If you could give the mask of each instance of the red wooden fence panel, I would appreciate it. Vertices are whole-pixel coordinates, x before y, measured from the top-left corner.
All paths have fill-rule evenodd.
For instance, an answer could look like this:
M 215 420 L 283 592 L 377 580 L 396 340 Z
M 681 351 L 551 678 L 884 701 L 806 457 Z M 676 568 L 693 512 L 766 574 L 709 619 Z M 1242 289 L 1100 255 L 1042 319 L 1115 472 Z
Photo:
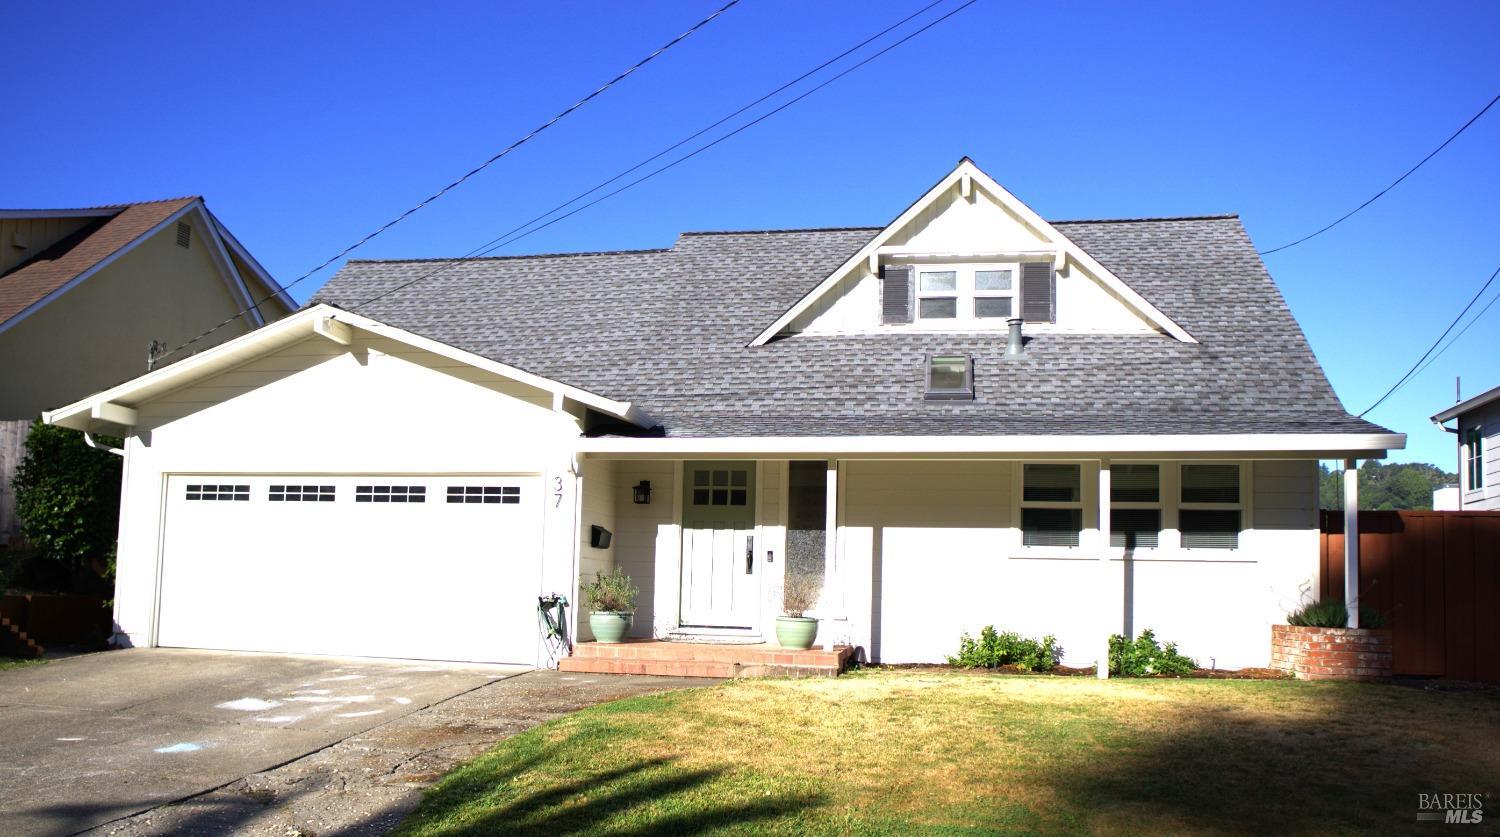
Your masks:
M 1500 512 L 1447 512 L 1361 511 L 1360 516 L 1360 592 L 1362 603 L 1384 614 L 1393 633 L 1393 668 L 1398 675 L 1432 676 L 1500 683 Z M 1343 558 L 1344 537 L 1342 511 L 1324 511 L 1321 517 L 1320 585 L 1325 598 L 1343 600 Z

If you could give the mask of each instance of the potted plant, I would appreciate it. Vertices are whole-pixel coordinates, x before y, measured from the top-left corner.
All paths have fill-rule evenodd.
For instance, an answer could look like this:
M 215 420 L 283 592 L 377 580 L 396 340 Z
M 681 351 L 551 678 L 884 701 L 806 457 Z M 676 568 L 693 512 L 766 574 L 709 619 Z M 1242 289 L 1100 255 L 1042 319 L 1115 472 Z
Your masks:
M 584 605 L 590 610 L 589 623 L 596 641 L 601 642 L 617 643 L 623 640 L 633 620 L 633 609 L 638 590 L 620 569 L 616 568 L 610 572 L 598 574 L 582 591 Z
M 777 617 L 775 628 L 778 641 L 782 647 L 803 650 L 811 648 L 816 637 L 818 626 L 818 619 L 804 616 L 805 612 L 815 606 L 819 598 L 822 586 L 818 577 L 805 572 L 789 572 L 784 581 L 783 592 L 783 603 L 784 615 Z

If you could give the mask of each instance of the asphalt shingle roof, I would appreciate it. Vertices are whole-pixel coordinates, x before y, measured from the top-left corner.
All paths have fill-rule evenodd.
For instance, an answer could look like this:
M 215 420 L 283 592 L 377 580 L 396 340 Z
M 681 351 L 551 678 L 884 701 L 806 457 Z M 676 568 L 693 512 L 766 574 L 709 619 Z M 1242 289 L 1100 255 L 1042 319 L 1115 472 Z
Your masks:
M 634 402 L 658 419 L 669 436 L 772 435 L 909 435 L 1389 432 L 1346 413 L 1236 216 L 1212 218 L 1060 222 L 1058 228 L 1201 342 L 1187 345 L 1164 335 L 1049 334 L 1029 336 L 1024 359 L 1006 360 L 1003 334 L 966 335 L 911 333 L 824 336 L 794 335 L 751 349 L 749 342 L 880 230 L 872 228 L 683 234 L 672 249 L 468 260 L 366 305 L 361 303 L 444 265 L 433 261 L 350 261 L 314 298 L 604 396 Z M 974 401 L 926 401 L 923 396 L 923 359 L 928 352 L 968 352 L 976 358 Z

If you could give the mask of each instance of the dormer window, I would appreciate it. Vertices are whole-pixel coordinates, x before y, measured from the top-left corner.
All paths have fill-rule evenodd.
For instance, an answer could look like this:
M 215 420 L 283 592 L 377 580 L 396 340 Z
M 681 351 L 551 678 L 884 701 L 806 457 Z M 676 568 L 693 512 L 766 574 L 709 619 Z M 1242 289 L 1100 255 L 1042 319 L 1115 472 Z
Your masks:
M 978 323 L 989 320 L 993 325 L 1013 316 L 1018 309 L 1016 302 L 1018 269 L 1016 264 L 961 264 L 957 265 L 919 265 L 915 267 L 917 306 L 916 315 L 917 322 L 939 322 Z

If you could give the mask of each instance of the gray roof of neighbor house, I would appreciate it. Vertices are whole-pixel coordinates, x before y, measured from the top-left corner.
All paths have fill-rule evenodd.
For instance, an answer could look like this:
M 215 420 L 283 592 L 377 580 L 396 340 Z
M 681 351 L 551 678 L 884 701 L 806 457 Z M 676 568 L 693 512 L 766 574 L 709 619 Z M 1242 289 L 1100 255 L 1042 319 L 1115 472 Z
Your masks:
M 938 334 L 792 335 L 752 349 L 746 344 L 880 231 L 876 228 L 685 233 L 671 249 L 469 259 L 364 305 L 375 296 L 445 267 L 444 260 L 350 261 L 314 298 L 471 352 L 612 398 L 633 402 L 659 420 L 668 436 L 724 436 L 1304 433 L 1390 432 L 1346 413 L 1236 216 L 1200 218 L 1060 222 L 1060 230 L 1201 342 L 1189 345 L 1164 335 L 1043 334 L 1028 337 L 1024 359 L 1005 359 L 1003 334 Z M 974 401 L 925 401 L 923 359 L 928 352 L 973 354 Z

